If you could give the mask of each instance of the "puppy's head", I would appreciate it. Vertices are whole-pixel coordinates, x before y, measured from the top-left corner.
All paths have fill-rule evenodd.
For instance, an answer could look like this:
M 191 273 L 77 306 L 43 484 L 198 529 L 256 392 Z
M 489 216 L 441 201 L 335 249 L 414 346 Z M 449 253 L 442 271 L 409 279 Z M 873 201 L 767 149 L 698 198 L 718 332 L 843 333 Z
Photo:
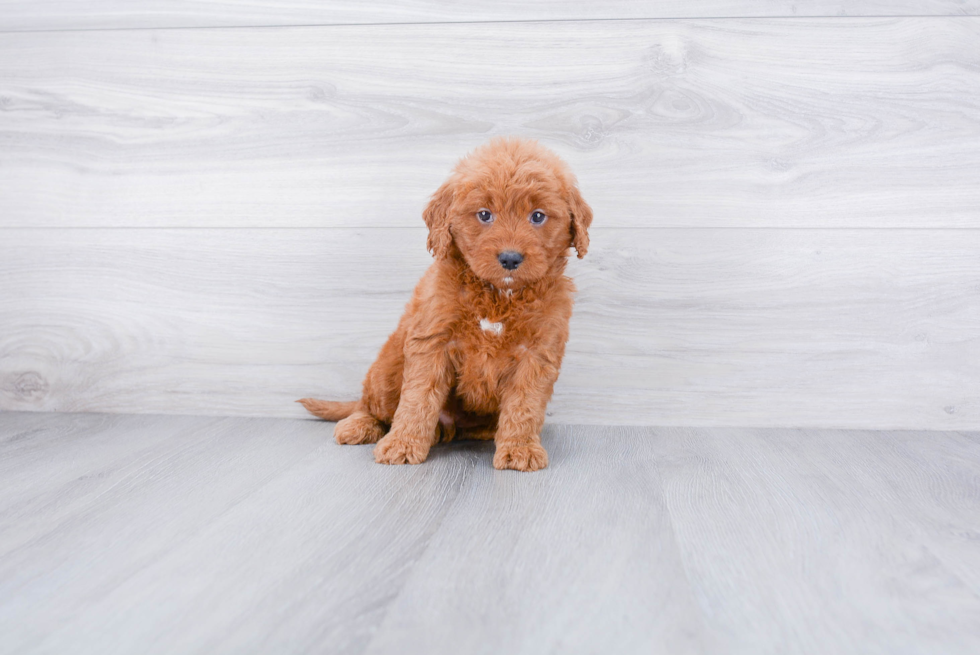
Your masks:
M 578 191 L 574 175 L 555 154 L 533 141 L 498 138 L 479 148 L 460 161 L 449 178 L 433 196 L 423 215 L 429 230 L 428 247 L 437 258 L 461 257 L 478 277 L 501 288 L 520 288 L 547 275 L 557 260 L 567 256 L 569 247 L 575 247 L 579 258 L 585 255 L 589 244 L 588 229 L 592 220 L 592 211 Z

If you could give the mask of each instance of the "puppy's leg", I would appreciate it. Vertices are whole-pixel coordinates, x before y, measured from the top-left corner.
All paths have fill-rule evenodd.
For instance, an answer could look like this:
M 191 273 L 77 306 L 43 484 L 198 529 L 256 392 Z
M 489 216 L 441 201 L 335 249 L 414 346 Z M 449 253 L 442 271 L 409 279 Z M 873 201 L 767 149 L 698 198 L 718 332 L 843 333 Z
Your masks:
M 401 388 L 403 384 L 405 336 L 405 328 L 400 323 L 395 332 L 390 335 L 368 372 L 363 383 L 362 401 L 359 407 L 380 422 L 386 424 L 391 424 L 400 399 Z
M 496 448 L 493 464 L 496 469 L 512 469 L 522 471 L 533 471 L 548 467 L 548 456 L 540 441 L 540 432 L 544 422 L 546 405 L 552 394 L 554 384 L 558 376 L 560 362 L 555 363 L 541 353 L 529 353 L 533 355 L 521 361 L 501 394 L 501 403 L 495 440 Z
M 406 351 L 404 370 L 404 378 L 399 401 L 390 432 L 375 446 L 374 453 L 377 462 L 387 464 L 418 464 L 425 460 L 431 447 L 438 437 L 437 427 L 441 410 L 446 402 L 452 381 L 451 364 L 443 343 L 421 343 Z
M 355 410 L 349 417 L 342 420 L 335 426 L 334 435 L 338 444 L 361 444 L 376 443 L 385 436 L 387 425 L 391 423 L 398 405 L 403 372 L 404 358 L 402 353 L 404 346 L 404 329 L 400 326 L 386 342 L 366 375 L 363 385 L 362 397 Z

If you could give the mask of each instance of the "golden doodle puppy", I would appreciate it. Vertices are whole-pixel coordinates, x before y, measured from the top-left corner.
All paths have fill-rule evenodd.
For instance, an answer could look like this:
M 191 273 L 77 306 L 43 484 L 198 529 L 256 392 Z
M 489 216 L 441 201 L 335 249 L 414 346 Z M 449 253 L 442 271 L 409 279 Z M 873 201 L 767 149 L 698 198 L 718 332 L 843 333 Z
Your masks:
M 307 398 L 299 401 L 314 415 L 337 423 L 334 434 L 339 444 L 375 443 L 375 461 L 387 464 L 422 463 L 435 443 L 458 438 L 495 439 L 495 468 L 532 471 L 547 467 L 548 457 L 539 436 L 563 357 L 573 303 L 574 284 L 564 273 L 570 246 L 582 257 L 586 254 L 592 211 L 579 192 L 574 174 L 555 154 L 531 140 L 495 139 L 459 161 L 449 179 L 436 191 L 422 215 L 429 230 L 428 247 L 436 259 L 418 283 L 395 332 L 388 339 L 366 377 L 360 401 L 336 402 Z

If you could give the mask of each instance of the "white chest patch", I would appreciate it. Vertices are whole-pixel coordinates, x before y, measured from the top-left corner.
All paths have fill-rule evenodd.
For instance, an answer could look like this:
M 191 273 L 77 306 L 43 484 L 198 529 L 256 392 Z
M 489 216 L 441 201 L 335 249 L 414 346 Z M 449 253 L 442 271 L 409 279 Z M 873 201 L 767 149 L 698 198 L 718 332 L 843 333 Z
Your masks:
M 490 322 L 488 319 L 484 318 L 480 320 L 480 326 L 483 331 L 490 332 L 494 333 L 496 335 L 500 335 L 503 330 L 503 324 L 499 322 L 495 323 Z

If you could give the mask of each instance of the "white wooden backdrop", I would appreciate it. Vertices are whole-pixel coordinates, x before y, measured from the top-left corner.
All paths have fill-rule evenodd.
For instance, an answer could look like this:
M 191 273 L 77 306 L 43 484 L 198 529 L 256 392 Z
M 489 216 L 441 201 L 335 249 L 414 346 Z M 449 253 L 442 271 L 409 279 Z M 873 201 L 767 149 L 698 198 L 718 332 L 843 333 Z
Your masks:
M 476 12 L 433 0 L 396 3 L 0 2 L 0 409 L 302 416 L 292 399 L 307 395 L 350 399 L 426 264 L 420 209 L 459 156 L 495 134 L 536 137 L 570 161 L 596 214 L 592 251 L 571 266 L 580 288 L 568 354 L 550 414 L 557 423 L 978 429 L 980 421 L 980 2 L 487 2 Z

